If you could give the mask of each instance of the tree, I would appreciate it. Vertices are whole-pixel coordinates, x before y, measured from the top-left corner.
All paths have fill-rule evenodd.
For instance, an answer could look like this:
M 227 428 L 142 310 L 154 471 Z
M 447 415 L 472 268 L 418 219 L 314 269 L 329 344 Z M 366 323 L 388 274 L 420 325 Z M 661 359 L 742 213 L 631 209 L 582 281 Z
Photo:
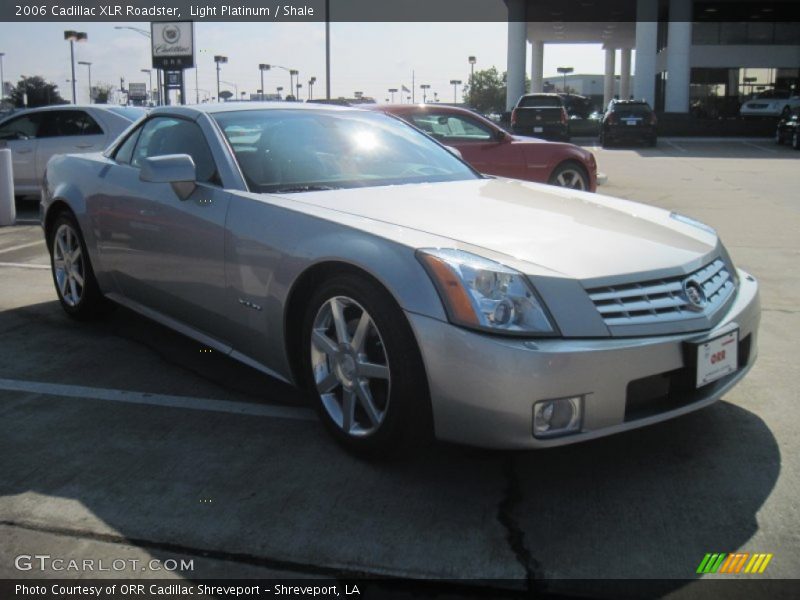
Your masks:
M 464 86 L 464 99 L 470 107 L 484 114 L 493 113 L 503 113 L 506 109 L 506 72 L 500 74 L 495 67 L 483 70 L 476 71 L 472 80 L 472 86 L 468 84 Z M 526 74 L 525 85 L 525 90 L 530 89 L 530 81 Z
M 112 87 L 110 84 L 104 83 L 100 83 L 93 87 L 93 97 L 94 103 L 99 104 L 108 104 Z
M 46 82 L 41 76 L 34 76 L 30 77 L 22 77 L 10 94 L 11 100 L 16 107 L 20 108 L 25 106 L 25 96 L 27 93 L 27 107 L 31 107 L 43 106 L 55 104 L 65 104 L 66 102 L 59 94 L 57 85 L 51 82 Z

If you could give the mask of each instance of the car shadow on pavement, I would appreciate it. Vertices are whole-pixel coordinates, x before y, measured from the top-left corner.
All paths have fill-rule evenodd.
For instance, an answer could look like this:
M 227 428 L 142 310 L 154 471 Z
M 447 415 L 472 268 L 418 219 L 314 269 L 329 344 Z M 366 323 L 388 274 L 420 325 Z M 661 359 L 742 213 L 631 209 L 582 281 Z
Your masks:
M 0 522 L 5 525 L 136 545 L 163 561 L 180 553 L 196 557 L 196 569 L 185 577 L 201 580 L 203 559 L 288 570 L 299 576 L 373 574 L 477 580 L 569 594 L 627 595 L 612 580 L 628 578 L 655 579 L 658 596 L 687 584 L 706 552 L 771 551 L 746 545 L 758 527 L 757 515 L 777 481 L 782 458 L 774 436 L 757 415 L 725 401 L 673 421 L 583 444 L 536 452 L 499 452 L 439 444 L 413 455 L 383 463 L 358 460 L 335 446 L 318 423 L 0 391 Z M 54 301 L 0 313 L 0 330 L 8 353 L 0 366 L 0 378 L 31 380 L 141 390 L 263 402 L 298 403 L 303 398 L 289 387 L 219 356 L 211 363 L 187 350 L 194 342 L 121 309 L 97 324 L 69 322 Z

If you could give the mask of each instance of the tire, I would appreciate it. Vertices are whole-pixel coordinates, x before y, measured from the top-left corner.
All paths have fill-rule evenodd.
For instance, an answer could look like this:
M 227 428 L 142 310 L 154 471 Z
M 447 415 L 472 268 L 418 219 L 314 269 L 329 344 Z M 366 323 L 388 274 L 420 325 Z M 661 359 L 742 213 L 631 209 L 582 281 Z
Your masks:
M 325 427 L 342 446 L 355 454 L 366 457 L 384 457 L 405 452 L 432 439 L 432 417 L 425 370 L 414 335 L 405 317 L 390 294 L 367 278 L 356 274 L 344 273 L 327 279 L 313 294 L 304 315 L 301 344 L 303 385 L 314 398 L 316 408 Z
M 783 144 L 783 139 L 780 130 L 777 130 L 775 136 L 775 142 L 778 146 Z
M 787 105 L 783 109 L 780 116 L 782 119 L 786 119 L 790 116 L 791 112 L 791 107 Z
M 795 130 L 792 136 L 792 147 L 796 150 L 800 150 L 800 135 L 799 135 L 797 130 Z
M 550 185 L 583 191 L 588 191 L 590 182 L 588 174 L 584 168 L 579 163 L 572 161 L 565 161 L 557 166 L 553 171 L 548 181 Z
M 657 145 L 657 136 L 652 136 L 654 137 L 649 138 L 647 142 L 647 145 L 650 147 L 656 147 Z
M 71 213 L 65 211 L 58 215 L 49 231 L 47 240 L 51 261 L 51 271 L 58 298 L 63 309 L 71 317 L 78 320 L 90 320 L 103 314 L 106 303 L 97 283 L 89 258 L 85 243 L 76 219 Z

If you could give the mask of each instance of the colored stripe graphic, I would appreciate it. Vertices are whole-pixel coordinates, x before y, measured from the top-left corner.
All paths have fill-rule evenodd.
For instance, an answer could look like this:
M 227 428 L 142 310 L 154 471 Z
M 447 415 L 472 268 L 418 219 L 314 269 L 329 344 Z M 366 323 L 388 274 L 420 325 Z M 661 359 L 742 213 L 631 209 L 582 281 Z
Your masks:
M 724 553 L 706 553 L 696 571 L 699 574 L 733 574 L 748 573 L 750 574 L 763 573 L 774 554 L 760 553 L 737 552 L 728 554 Z
M 726 553 L 715 553 L 713 554 L 706 554 L 699 566 L 696 572 L 704 574 L 711 573 L 716 573 L 726 556 Z

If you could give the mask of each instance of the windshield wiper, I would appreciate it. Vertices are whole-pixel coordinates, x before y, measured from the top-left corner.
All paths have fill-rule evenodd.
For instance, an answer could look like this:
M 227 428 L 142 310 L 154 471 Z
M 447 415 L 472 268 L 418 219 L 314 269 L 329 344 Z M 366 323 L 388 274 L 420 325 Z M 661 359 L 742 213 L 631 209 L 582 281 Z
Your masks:
M 311 184 L 307 185 L 292 185 L 271 187 L 264 190 L 265 193 L 296 193 L 318 191 L 324 191 L 340 189 L 334 186 L 324 185 L 314 185 Z

